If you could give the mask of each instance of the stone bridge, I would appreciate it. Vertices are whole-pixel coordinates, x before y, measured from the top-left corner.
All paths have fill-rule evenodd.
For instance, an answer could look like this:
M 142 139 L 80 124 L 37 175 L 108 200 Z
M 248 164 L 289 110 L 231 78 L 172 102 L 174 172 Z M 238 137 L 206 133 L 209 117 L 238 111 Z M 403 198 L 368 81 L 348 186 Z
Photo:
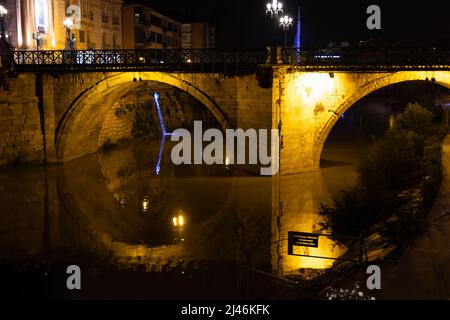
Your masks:
M 132 89 L 148 81 L 163 83 L 177 88 L 191 95 L 206 107 L 224 128 L 281 128 L 282 144 L 280 156 L 281 174 L 288 174 L 318 169 L 322 148 L 331 130 L 341 115 L 359 100 L 374 91 L 393 84 L 409 81 L 431 81 L 450 88 L 450 71 L 423 68 L 419 70 L 348 71 L 329 68 L 325 71 L 310 70 L 290 65 L 267 65 L 259 67 L 256 73 L 244 75 L 226 75 L 221 73 L 171 72 L 166 71 L 76 72 L 18 72 L 10 74 L 5 80 L 0 95 L 0 165 L 20 160 L 54 163 L 64 163 L 94 152 L 99 149 L 98 137 L 107 114 L 115 102 Z

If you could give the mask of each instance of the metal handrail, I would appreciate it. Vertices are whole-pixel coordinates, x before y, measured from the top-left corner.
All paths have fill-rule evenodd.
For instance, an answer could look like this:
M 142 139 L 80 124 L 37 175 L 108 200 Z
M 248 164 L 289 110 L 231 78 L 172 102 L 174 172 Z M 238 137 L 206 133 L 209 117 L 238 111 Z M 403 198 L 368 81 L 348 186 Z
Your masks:
M 74 68 L 81 69 L 85 68 L 136 67 L 156 67 L 160 68 L 185 69 L 190 67 L 195 68 L 202 66 L 209 68 L 216 68 L 222 65 L 229 66 L 244 66 L 253 67 L 266 62 L 267 56 L 267 52 L 263 51 L 238 51 L 234 52 L 204 49 L 191 49 L 187 50 L 169 49 L 155 49 L 129 50 L 124 49 L 120 50 L 55 50 L 25 51 L 23 50 L 13 51 L 13 59 L 14 65 L 20 69 L 22 67 L 32 67 L 41 68 L 45 67 Z
M 282 49 L 282 59 L 284 64 L 317 69 L 363 69 L 361 70 L 380 69 L 450 69 L 450 50 L 433 48 L 401 47 L 343 47 L 341 48 L 286 48 Z
M 183 71 L 187 70 L 198 71 L 217 71 L 238 70 L 254 71 L 257 66 L 268 62 L 269 52 L 265 50 L 245 51 L 227 51 L 211 49 L 138 49 L 132 50 L 121 49 L 117 50 L 50 50 L 30 51 L 20 50 L 11 52 L 15 68 L 20 71 L 53 70 L 82 70 L 137 69 Z M 388 48 L 368 47 L 345 47 L 341 48 L 285 48 L 281 50 L 281 58 L 283 64 L 306 69 L 329 70 L 385 70 L 422 69 L 433 70 L 437 69 L 450 70 L 450 50 L 442 50 L 434 48 L 410 48 L 392 47 Z M 274 64 L 279 61 L 271 59 L 270 63 Z

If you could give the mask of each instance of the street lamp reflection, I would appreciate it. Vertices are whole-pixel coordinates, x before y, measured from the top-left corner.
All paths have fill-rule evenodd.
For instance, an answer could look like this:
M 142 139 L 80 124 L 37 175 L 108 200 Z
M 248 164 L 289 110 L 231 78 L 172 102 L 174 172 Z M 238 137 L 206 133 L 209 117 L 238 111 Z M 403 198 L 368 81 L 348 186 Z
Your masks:
M 175 227 L 180 227 L 180 228 L 184 226 L 185 224 L 185 219 L 183 215 L 182 214 L 178 214 L 180 215 L 173 217 L 172 222 Z
M 142 202 L 142 210 L 144 213 L 148 211 L 150 202 L 148 196 L 145 196 Z

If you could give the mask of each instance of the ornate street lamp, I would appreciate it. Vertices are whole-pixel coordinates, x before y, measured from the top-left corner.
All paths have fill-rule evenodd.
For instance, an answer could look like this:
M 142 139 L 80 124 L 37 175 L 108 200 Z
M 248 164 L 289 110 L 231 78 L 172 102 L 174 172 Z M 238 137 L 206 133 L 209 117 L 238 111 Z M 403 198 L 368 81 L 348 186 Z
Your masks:
M 281 14 L 283 14 L 283 5 L 282 3 L 277 1 L 278 0 L 273 0 L 273 2 L 271 3 L 267 3 L 266 8 L 267 8 L 266 13 L 266 14 L 270 14 L 271 18 L 279 18 L 277 17 Z
M 279 23 L 280 27 L 284 30 L 284 46 L 286 49 L 287 45 L 287 36 L 288 32 L 293 25 L 293 19 L 287 15 L 284 16 L 279 19 Z
M 64 21 L 64 25 L 66 28 L 66 49 L 72 49 L 71 28 L 72 29 L 73 24 L 73 20 L 70 18 L 66 18 Z

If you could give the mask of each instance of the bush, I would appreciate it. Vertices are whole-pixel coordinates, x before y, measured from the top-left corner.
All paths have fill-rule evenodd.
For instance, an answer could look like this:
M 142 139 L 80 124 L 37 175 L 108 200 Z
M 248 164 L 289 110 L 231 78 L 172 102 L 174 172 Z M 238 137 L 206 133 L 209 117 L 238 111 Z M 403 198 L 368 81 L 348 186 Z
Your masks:
M 407 108 L 398 118 L 397 125 L 386 133 L 385 137 L 376 143 L 372 150 L 357 165 L 358 182 L 356 187 L 342 192 L 342 199 L 336 200 L 333 208 L 322 207 L 321 213 L 329 218 L 324 227 L 332 229 L 334 233 L 361 236 L 371 231 L 372 227 L 385 220 L 389 221 L 382 224 L 383 234 L 395 241 L 403 241 L 417 234 L 422 230 L 426 209 L 430 207 L 434 200 L 439 189 L 443 173 L 441 154 L 444 127 L 433 122 L 433 114 L 417 104 L 408 104 Z M 415 198 L 405 196 L 412 190 L 419 190 L 420 196 L 413 192 Z M 417 206 L 417 199 L 421 203 Z
M 423 170 L 423 163 L 424 141 L 416 133 L 408 131 L 393 130 L 388 131 L 384 139 L 378 141 L 366 157 L 362 158 L 356 168 L 359 178 L 359 182 L 363 189 L 370 191 L 382 192 L 399 191 L 407 185 L 412 183 L 416 183 Z
M 390 220 L 384 223 L 380 232 L 381 235 L 389 238 L 391 242 L 398 243 L 403 243 L 408 241 L 412 238 L 420 234 L 424 230 L 426 221 L 425 214 L 422 209 L 414 208 L 416 209 L 403 210 L 398 213 Z
M 433 121 L 433 113 L 427 110 L 416 103 L 409 103 L 406 108 L 405 111 L 400 114 L 396 120 L 396 125 L 398 129 L 405 131 L 411 131 L 415 133 L 425 139 L 430 137 L 433 133 L 433 129 L 435 125 Z

